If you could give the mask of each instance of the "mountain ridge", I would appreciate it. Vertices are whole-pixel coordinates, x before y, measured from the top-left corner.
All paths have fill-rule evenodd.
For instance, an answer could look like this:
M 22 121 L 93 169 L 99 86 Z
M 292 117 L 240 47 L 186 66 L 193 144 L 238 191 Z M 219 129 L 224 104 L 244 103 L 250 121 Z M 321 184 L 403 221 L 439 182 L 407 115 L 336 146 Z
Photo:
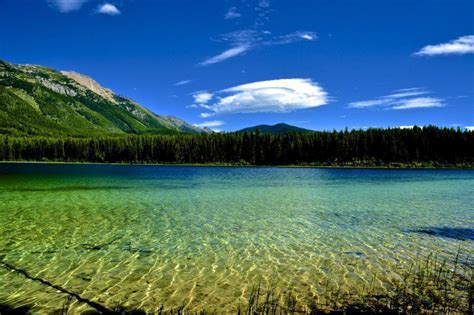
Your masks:
M 257 130 L 261 133 L 267 134 L 282 135 L 294 132 L 302 132 L 306 133 L 315 131 L 307 129 L 299 127 L 298 127 L 284 123 L 278 123 L 273 125 L 269 125 L 263 124 L 244 128 L 237 131 L 235 131 L 239 133 L 246 132 L 256 132 Z
M 173 116 L 162 116 L 154 113 L 131 99 L 116 94 L 111 90 L 102 86 L 92 78 L 80 73 L 71 71 L 58 71 L 54 69 L 37 65 L 15 65 L 0 59 L 0 134 L 19 135 L 70 136 L 84 137 L 98 135 L 143 134 L 206 133 L 208 131 L 189 124 L 184 121 Z
M 59 71 L 64 75 L 69 78 L 75 81 L 79 84 L 92 91 L 110 101 L 114 103 L 118 103 L 117 102 L 114 97 L 114 93 L 110 88 L 106 88 L 101 85 L 96 81 L 90 77 L 80 73 L 73 71 Z

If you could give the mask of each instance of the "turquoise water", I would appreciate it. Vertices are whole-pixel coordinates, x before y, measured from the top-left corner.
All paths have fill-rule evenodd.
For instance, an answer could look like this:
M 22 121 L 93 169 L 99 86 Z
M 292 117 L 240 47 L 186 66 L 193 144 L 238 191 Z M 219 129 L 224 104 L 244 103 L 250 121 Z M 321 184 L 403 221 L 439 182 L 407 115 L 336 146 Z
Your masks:
M 370 285 L 381 289 L 388 288 L 406 268 L 433 252 L 451 261 L 459 250 L 474 254 L 474 172 L 469 170 L 382 170 L 207 167 L 11 164 L 0 164 L 0 256 L 4 262 L 27 271 L 32 276 L 43 279 L 108 307 L 119 304 L 154 311 L 163 304 L 170 306 L 186 305 L 190 310 L 215 310 L 230 311 L 245 303 L 251 288 L 257 284 L 283 292 L 291 291 L 302 305 L 316 299 L 322 302 L 329 288 L 352 293 Z M 34 311 L 41 313 L 60 309 L 66 298 L 65 294 L 0 267 L 0 302 L 12 305 L 32 305 Z M 74 300 L 70 308 L 75 312 L 88 310 L 88 305 Z

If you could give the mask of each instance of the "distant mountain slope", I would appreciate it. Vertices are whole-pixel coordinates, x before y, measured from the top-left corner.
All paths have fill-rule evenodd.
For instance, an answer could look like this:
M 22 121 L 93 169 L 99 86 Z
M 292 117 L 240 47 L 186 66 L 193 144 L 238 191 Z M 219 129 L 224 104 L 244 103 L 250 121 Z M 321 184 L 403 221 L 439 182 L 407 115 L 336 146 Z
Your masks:
M 312 132 L 312 130 L 302 128 L 290 125 L 283 123 L 278 123 L 280 124 L 270 125 L 259 125 L 242 129 L 236 132 L 254 132 L 258 129 L 260 133 L 272 134 L 277 135 L 287 134 L 293 132 Z
M 201 133 L 206 131 L 188 124 L 177 118 L 157 115 L 130 99 L 117 95 L 110 90 L 101 86 L 91 78 L 75 72 L 61 72 L 45 67 L 33 65 L 14 65 L 0 60 L 0 134 L 19 135 L 39 135 L 56 136 L 60 135 L 77 136 L 85 136 L 123 134 L 140 134 L 151 133 L 155 134 L 190 133 Z

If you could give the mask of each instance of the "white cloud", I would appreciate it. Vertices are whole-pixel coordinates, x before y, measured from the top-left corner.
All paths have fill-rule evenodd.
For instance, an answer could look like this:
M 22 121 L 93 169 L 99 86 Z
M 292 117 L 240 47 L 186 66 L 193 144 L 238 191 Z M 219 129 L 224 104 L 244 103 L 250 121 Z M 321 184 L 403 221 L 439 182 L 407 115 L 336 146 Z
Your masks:
M 293 78 L 295 79 L 286 79 L 262 81 L 241 85 L 223 90 L 216 93 L 218 96 L 215 102 L 211 104 L 202 106 L 212 112 L 202 113 L 201 117 L 205 118 L 221 114 L 243 113 L 272 112 L 282 113 L 296 110 L 316 107 L 324 105 L 328 103 L 328 95 L 326 91 L 316 83 L 309 79 Z
M 408 89 L 402 89 L 394 91 L 391 94 L 370 100 L 351 102 L 348 107 L 360 109 L 374 107 L 383 107 L 386 109 L 399 110 L 406 109 L 419 108 L 442 107 L 445 105 L 443 99 L 425 96 L 423 97 L 419 97 L 431 93 L 421 88 L 410 88 Z
M 239 46 L 233 47 L 227 50 L 220 54 L 205 60 L 199 64 L 204 66 L 213 64 L 221 62 L 233 57 L 243 54 L 249 50 L 251 46 L 244 45 Z
M 352 108 L 363 108 L 377 106 L 381 105 L 385 105 L 390 103 L 393 101 L 390 99 L 377 99 L 375 100 L 360 101 L 354 102 L 349 103 L 349 107 Z
M 305 31 L 299 31 L 279 36 L 273 36 L 271 32 L 267 31 L 261 31 L 246 29 L 248 30 L 241 30 L 221 35 L 217 41 L 222 42 L 229 43 L 230 48 L 217 55 L 207 59 L 200 63 L 200 65 L 204 66 L 218 63 L 237 56 L 242 55 L 249 51 L 259 47 L 281 45 L 289 44 L 304 41 L 314 41 L 318 38 L 315 32 Z
M 297 32 L 290 33 L 270 40 L 262 44 L 272 46 L 270 45 L 275 45 L 288 44 L 304 40 L 311 41 L 317 40 L 317 36 L 315 32 L 303 31 L 295 31 Z
M 301 34 L 301 36 L 300 34 L 301 38 L 308 40 L 314 40 L 315 38 L 313 35 L 309 34 Z
M 207 128 L 217 127 L 221 126 L 225 124 L 225 122 L 217 120 L 213 121 L 207 121 L 202 123 L 196 124 L 193 125 L 200 128 L 209 127 Z
M 117 7 L 109 3 L 106 3 L 99 6 L 97 10 L 98 13 L 110 15 L 114 16 L 115 15 L 120 15 L 121 13 Z
M 231 7 L 227 12 L 224 17 L 227 20 L 233 19 L 241 17 L 241 15 L 238 11 L 236 7 Z
M 54 7 L 58 10 L 63 13 L 71 12 L 72 11 L 79 10 L 85 2 L 89 1 L 87 0 L 48 0 L 48 3 Z
M 192 80 L 184 80 L 177 82 L 173 85 L 175 86 L 179 86 L 186 85 L 192 82 Z
M 392 94 L 386 96 L 386 98 L 404 98 L 414 96 L 416 96 L 428 94 L 431 92 L 425 90 L 421 88 L 408 88 L 406 89 L 400 89 L 393 92 L 392 93 Z
M 398 126 L 399 129 L 413 129 L 414 127 L 414 125 L 407 125 L 403 126 Z
M 193 94 L 194 102 L 198 104 L 205 104 L 209 102 L 213 97 L 213 94 L 205 91 L 200 91 Z
M 424 47 L 420 50 L 413 55 L 422 56 L 448 55 L 453 54 L 465 54 L 474 53 L 474 35 L 466 35 L 468 36 L 463 36 L 449 42 L 433 45 L 429 45 Z
M 395 106 L 391 107 L 391 109 L 398 110 L 406 109 L 421 108 L 443 107 L 444 105 L 443 100 L 438 98 L 428 97 L 420 97 L 411 99 L 406 99 L 399 101 L 395 102 Z
M 468 132 L 469 131 L 473 132 L 474 130 L 474 126 L 465 126 L 465 128 Z

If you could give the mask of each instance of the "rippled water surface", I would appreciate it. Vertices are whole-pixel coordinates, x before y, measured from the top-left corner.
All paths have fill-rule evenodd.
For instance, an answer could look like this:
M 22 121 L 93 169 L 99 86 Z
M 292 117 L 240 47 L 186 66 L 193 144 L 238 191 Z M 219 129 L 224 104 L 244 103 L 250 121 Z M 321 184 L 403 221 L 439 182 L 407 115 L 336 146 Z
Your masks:
M 368 285 L 386 287 L 409 265 L 432 251 L 451 260 L 459 249 L 474 252 L 474 172 L 466 170 L 384 170 L 134 166 L 0 164 L 0 259 L 30 274 L 109 307 L 120 304 L 152 311 L 164 305 L 185 305 L 194 310 L 235 310 L 237 305 L 245 303 L 251 288 L 260 282 L 267 288 L 273 287 L 280 292 L 291 291 L 303 305 L 315 296 L 323 297 L 328 286 L 349 292 Z M 0 304 L 29 305 L 38 313 L 60 309 L 66 298 L 66 294 L 0 266 Z M 86 304 L 74 300 L 71 308 L 77 312 L 89 310 Z

